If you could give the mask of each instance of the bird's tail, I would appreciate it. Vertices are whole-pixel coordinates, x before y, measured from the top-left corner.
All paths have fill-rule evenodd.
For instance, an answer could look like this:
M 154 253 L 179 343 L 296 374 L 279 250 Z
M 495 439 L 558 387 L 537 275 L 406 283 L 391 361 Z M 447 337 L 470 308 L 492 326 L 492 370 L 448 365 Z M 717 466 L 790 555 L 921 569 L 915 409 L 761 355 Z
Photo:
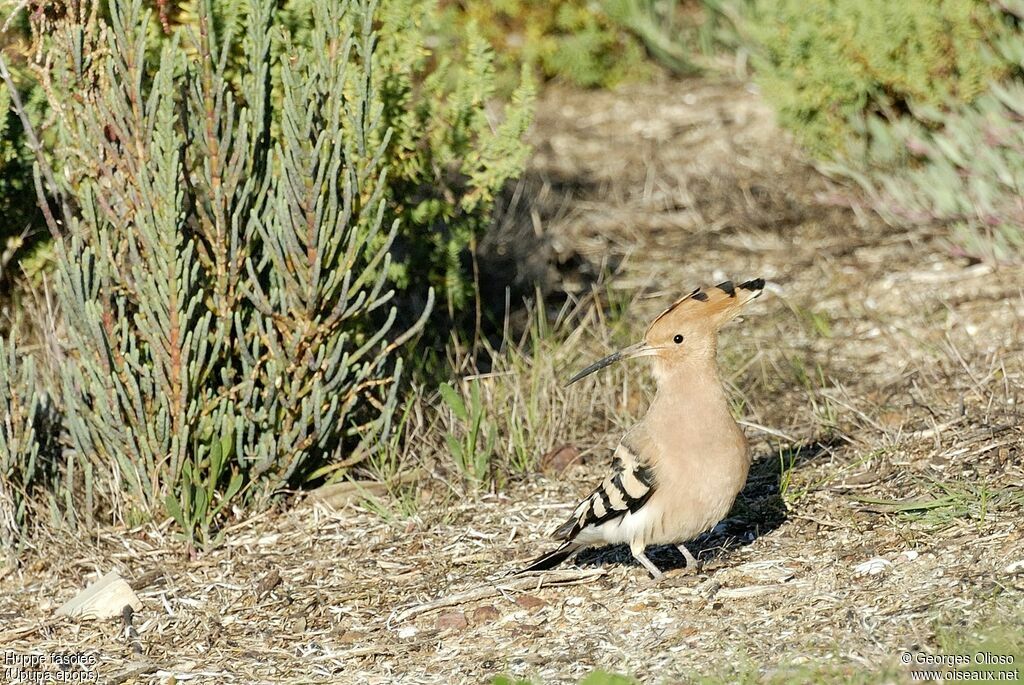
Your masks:
M 555 567 L 574 553 L 582 546 L 573 540 L 567 540 L 560 545 L 555 549 L 537 558 L 531 562 L 526 567 L 515 572 L 513 575 L 519 575 L 531 572 L 549 570 Z

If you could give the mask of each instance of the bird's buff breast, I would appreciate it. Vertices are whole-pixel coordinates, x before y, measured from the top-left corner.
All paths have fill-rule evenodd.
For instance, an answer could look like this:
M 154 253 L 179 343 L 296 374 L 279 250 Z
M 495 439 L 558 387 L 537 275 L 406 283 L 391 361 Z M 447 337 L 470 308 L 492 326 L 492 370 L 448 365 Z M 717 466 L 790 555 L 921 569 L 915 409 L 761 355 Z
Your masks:
M 745 483 L 749 464 L 745 450 L 722 461 L 731 462 L 728 469 L 722 469 L 723 463 L 709 460 L 700 463 L 706 470 L 694 474 L 684 482 L 677 482 L 667 489 L 667 496 L 659 502 L 661 512 L 652 510 L 652 514 L 662 513 L 660 520 L 653 520 L 644 537 L 644 544 L 667 544 L 688 541 L 710 530 L 727 516 Z

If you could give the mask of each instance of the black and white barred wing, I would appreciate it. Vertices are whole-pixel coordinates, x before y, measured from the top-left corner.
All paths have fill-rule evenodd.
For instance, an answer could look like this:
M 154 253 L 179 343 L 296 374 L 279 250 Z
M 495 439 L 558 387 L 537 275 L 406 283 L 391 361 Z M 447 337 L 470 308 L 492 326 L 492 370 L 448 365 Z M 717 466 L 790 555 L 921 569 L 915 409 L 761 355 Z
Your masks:
M 607 533 L 625 521 L 626 516 L 639 511 L 650 498 L 656 488 L 656 479 L 651 464 L 640 456 L 641 451 L 635 448 L 641 445 L 649 447 L 644 439 L 644 431 L 635 429 L 627 435 L 616 449 L 613 472 L 587 497 L 577 505 L 569 519 L 554 532 L 553 536 L 563 541 L 557 548 L 535 559 L 517 574 L 552 569 L 581 548 L 609 541 Z
M 582 531 L 615 521 L 629 513 L 638 511 L 649 499 L 655 488 L 655 478 L 651 468 L 624 439 L 615 451 L 614 471 L 586 498 L 577 506 L 568 520 L 552 534 L 557 539 L 570 541 L 577 537 Z

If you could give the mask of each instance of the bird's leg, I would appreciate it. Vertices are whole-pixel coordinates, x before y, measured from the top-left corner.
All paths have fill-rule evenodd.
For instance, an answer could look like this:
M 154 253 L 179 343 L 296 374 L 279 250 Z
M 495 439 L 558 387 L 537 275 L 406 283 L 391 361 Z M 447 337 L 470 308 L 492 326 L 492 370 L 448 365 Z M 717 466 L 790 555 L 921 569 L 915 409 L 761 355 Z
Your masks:
M 633 557 L 645 567 L 655 581 L 662 580 L 663 574 L 654 563 L 649 560 L 645 554 L 645 550 L 642 548 L 638 549 L 631 549 Z
M 686 572 L 696 572 L 699 567 L 699 561 L 693 556 L 685 545 L 686 544 L 678 544 L 677 548 L 684 557 L 686 562 Z

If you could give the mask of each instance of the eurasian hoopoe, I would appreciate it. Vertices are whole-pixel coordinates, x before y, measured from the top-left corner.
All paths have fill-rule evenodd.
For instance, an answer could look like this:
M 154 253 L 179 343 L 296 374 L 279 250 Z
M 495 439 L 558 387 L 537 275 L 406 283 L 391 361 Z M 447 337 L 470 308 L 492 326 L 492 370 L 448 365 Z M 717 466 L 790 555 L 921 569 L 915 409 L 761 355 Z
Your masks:
M 675 544 L 686 559 L 687 569 L 695 569 L 698 564 L 684 543 L 711 529 L 727 515 L 746 480 L 750 464 L 746 439 L 730 412 L 716 364 L 717 332 L 748 302 L 761 294 L 765 282 L 761 278 L 735 286 L 729 280 L 709 290 L 698 288 L 669 307 L 650 324 L 642 341 L 615 353 L 584 369 L 570 380 L 570 384 L 617 361 L 635 357 L 654 356 L 654 373 L 658 389 L 645 417 L 623 437 L 615 451 L 614 472 L 577 506 L 569 519 L 552 534 L 563 542 L 557 549 L 536 559 L 519 573 L 553 568 L 581 548 L 606 544 L 628 543 L 633 556 L 657 579 L 663 574 L 644 554 L 648 545 Z

